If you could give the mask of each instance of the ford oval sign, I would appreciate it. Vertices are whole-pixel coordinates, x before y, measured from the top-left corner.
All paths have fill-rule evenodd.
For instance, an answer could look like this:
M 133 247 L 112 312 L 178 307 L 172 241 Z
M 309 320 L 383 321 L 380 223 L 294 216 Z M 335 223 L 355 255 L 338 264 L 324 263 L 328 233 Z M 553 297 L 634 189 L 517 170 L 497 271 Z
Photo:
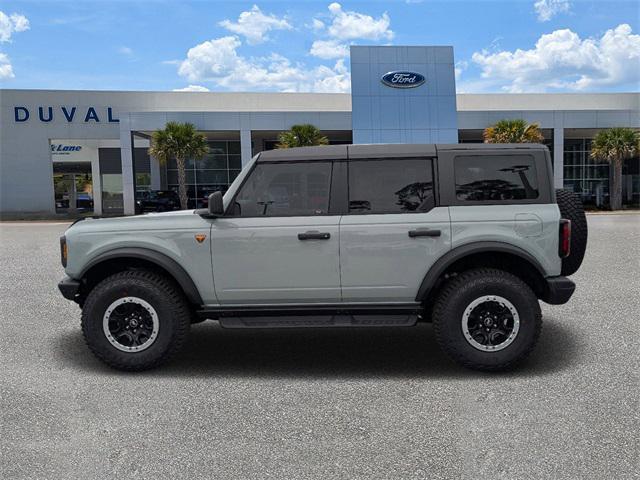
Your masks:
M 381 80 L 385 85 L 396 88 L 415 88 L 425 83 L 425 77 L 421 74 L 415 72 L 405 71 L 391 71 L 382 76 Z

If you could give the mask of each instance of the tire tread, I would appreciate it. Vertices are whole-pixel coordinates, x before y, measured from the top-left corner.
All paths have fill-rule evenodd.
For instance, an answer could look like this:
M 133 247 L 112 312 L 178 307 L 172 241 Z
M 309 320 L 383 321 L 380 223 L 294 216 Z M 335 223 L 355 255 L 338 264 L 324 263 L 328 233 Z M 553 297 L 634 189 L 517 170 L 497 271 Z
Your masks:
M 588 232 L 588 227 L 586 217 L 581 199 L 575 193 L 565 189 L 556 189 L 556 200 L 562 217 L 571 220 L 571 238 L 570 255 L 562 260 L 561 274 L 564 276 L 569 276 L 577 272 L 581 265 L 586 251 Z
M 488 276 L 501 278 L 506 281 L 513 283 L 518 289 L 524 289 L 535 299 L 535 295 L 528 285 L 513 274 L 498 269 L 488 268 L 479 268 L 465 271 L 446 282 L 440 291 L 433 308 L 433 324 L 437 342 L 452 359 L 466 368 L 492 372 L 510 369 L 523 360 L 531 353 L 538 341 L 542 327 L 542 316 L 538 301 L 534 316 L 535 327 L 533 337 L 526 350 L 516 358 L 497 364 L 490 365 L 486 364 L 479 364 L 468 359 L 461 350 L 457 348 L 444 330 L 447 319 L 445 312 L 451 300 L 452 295 L 462 287 L 475 279 Z
M 191 313 L 186 298 L 177 285 L 165 276 L 149 270 L 127 270 L 111 275 L 94 287 L 87 297 L 82 309 L 81 324 L 83 335 L 85 342 L 94 355 L 107 364 L 117 369 L 128 371 L 140 371 L 154 368 L 169 361 L 184 345 L 188 336 L 191 319 Z M 163 353 L 151 361 L 143 363 L 122 361 L 115 350 L 97 348 L 90 338 L 88 329 L 89 315 L 95 303 L 106 290 L 111 288 L 115 285 L 122 284 L 123 287 L 129 286 L 133 283 L 144 283 L 158 289 L 173 306 L 172 314 L 177 321 L 170 345 Z

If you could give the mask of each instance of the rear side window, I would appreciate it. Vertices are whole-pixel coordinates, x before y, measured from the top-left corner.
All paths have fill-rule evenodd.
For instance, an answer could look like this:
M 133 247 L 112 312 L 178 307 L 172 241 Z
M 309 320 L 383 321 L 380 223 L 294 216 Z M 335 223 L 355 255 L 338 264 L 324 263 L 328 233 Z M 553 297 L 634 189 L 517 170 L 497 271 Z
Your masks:
M 479 155 L 475 156 L 458 156 L 454 158 L 456 194 L 459 200 L 472 201 L 502 201 L 536 199 L 539 195 L 536 169 L 533 157 L 529 155 Z
M 247 217 L 300 216 L 322 215 L 328 213 L 332 162 L 312 162 L 308 161 L 297 163 L 258 163 L 245 182 L 235 199 L 232 211 L 233 216 Z
M 433 179 L 432 160 L 424 158 L 408 158 L 410 159 L 349 160 L 349 213 L 354 214 L 381 213 L 400 213 L 425 212 L 435 207 Z

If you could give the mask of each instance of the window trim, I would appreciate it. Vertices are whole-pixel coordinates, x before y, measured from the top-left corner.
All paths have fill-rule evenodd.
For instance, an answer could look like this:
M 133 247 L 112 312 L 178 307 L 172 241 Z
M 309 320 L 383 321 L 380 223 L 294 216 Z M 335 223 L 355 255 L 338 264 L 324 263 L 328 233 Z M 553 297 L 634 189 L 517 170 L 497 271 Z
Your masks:
M 365 158 L 357 158 L 349 159 L 346 173 L 346 202 L 344 215 L 352 215 L 356 216 L 369 215 L 403 215 L 408 214 L 412 215 L 429 213 L 440 205 L 439 198 L 439 183 L 437 174 L 436 157 L 428 156 L 421 156 L 412 155 L 408 156 L 393 156 Z M 349 166 L 354 162 L 396 161 L 397 160 L 426 160 L 431 166 L 433 188 L 434 206 L 427 210 L 421 210 L 398 212 L 352 212 L 349 210 L 350 188 L 350 170 Z
M 269 218 L 282 218 L 305 217 L 321 217 L 341 215 L 340 213 L 331 213 L 331 195 L 333 192 L 333 185 L 335 162 L 341 160 L 321 159 L 314 159 L 312 160 L 296 160 L 255 162 L 251 169 L 243 179 L 226 209 L 223 218 L 258 218 L 262 219 Z M 327 163 L 330 165 L 329 184 L 329 197 L 327 213 L 308 215 L 293 214 L 289 215 L 269 215 L 249 216 L 235 215 L 231 214 L 233 205 L 235 205 L 237 196 L 241 193 L 247 181 L 254 173 L 258 165 L 273 164 L 281 165 L 284 164 L 306 164 L 308 163 Z

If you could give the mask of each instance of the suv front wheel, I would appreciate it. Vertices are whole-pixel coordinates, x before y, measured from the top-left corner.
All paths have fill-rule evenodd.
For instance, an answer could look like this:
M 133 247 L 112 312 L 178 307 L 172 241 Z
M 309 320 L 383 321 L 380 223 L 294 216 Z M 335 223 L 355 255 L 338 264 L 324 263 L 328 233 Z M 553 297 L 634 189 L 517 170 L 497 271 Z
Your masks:
M 82 329 L 87 345 L 96 356 L 109 365 L 122 370 L 137 371 L 153 368 L 165 362 L 181 348 L 187 337 L 191 321 L 190 309 L 183 294 L 173 282 L 154 272 L 143 270 L 119 272 L 103 280 L 88 295 L 82 310 Z
M 541 310 L 536 296 L 527 284 L 512 274 L 496 269 L 474 269 L 462 273 L 450 280 L 443 288 L 436 300 L 433 311 L 433 321 L 437 341 L 447 354 L 459 363 L 466 367 L 479 370 L 496 371 L 508 368 L 525 358 L 535 346 L 541 330 Z

